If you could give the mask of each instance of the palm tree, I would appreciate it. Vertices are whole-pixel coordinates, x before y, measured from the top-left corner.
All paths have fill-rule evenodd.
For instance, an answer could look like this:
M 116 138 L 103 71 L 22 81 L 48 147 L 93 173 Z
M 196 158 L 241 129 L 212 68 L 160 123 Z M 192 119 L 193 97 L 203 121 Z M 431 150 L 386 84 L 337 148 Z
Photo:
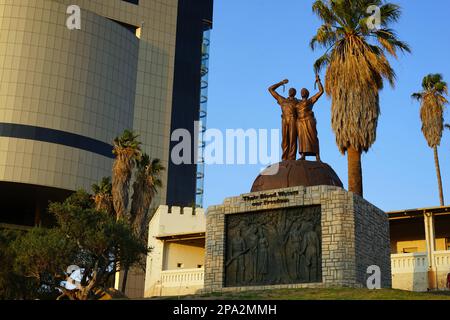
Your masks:
M 363 196 L 363 190 L 361 160 L 362 153 L 367 152 L 376 140 L 376 131 L 380 112 L 379 101 L 379 92 L 383 87 L 383 79 L 388 80 L 393 87 L 396 74 L 387 60 L 387 54 L 396 57 L 399 50 L 403 52 L 410 52 L 409 46 L 398 39 L 394 31 L 388 26 L 398 20 L 401 14 L 401 10 L 399 6 L 379 0 L 317 0 L 313 5 L 313 12 L 324 22 L 311 41 L 311 47 L 314 51 L 318 45 L 327 51 L 315 62 L 315 69 L 318 74 L 322 68 L 326 67 L 325 89 L 327 94 L 332 100 L 332 128 L 335 133 L 337 145 L 341 153 L 348 156 L 348 169 L 349 191 L 359 195 Z M 380 28 L 371 28 L 370 19 L 366 12 L 371 5 L 379 6 L 380 10 Z
M 133 131 L 125 130 L 121 136 L 115 138 L 113 145 L 114 146 L 113 153 L 115 157 L 112 170 L 112 186 L 113 206 L 117 220 L 124 219 L 129 223 L 129 214 L 127 210 L 129 199 L 129 187 L 133 169 L 135 165 L 136 160 L 140 159 L 141 153 L 141 142 L 137 141 L 138 136 Z M 120 278 L 120 272 L 116 272 L 116 286 Z M 118 265 L 114 266 L 116 270 L 121 270 L 123 266 Z M 124 267 L 126 271 L 129 268 L 125 265 Z M 120 256 L 120 247 L 117 252 Z
M 443 81 L 443 76 L 440 74 L 430 74 L 425 76 L 422 83 L 422 91 L 418 93 L 414 93 L 412 97 L 421 103 L 420 115 L 422 123 L 422 132 L 430 148 L 433 148 L 434 152 L 435 167 L 437 175 L 440 201 L 441 206 L 444 206 L 444 200 L 438 153 L 438 147 L 440 144 L 444 128 L 444 124 L 443 111 L 444 107 L 448 102 L 444 95 L 448 94 L 448 90 L 447 83 Z
M 147 154 L 143 154 L 141 158 L 136 161 L 137 170 L 135 176 L 135 181 L 133 184 L 133 191 L 130 216 L 131 216 L 130 222 L 137 237 L 145 241 L 144 236 L 150 219 L 149 210 L 154 197 L 158 190 L 162 185 L 160 178 L 161 173 L 165 169 L 162 165 L 159 159 L 155 159 L 151 160 Z M 127 278 L 129 270 L 128 266 L 125 267 L 122 283 L 122 292 L 126 291 Z
M 149 210 L 152 202 L 155 195 L 162 186 L 162 182 L 160 178 L 161 172 L 166 169 L 162 165 L 160 159 L 152 159 L 145 153 L 137 163 L 137 169 L 135 182 L 133 184 L 133 191 L 131 209 L 131 222 L 135 233 L 137 237 L 142 238 L 144 234 L 149 221 Z
M 112 186 L 110 177 L 103 177 L 99 184 L 93 184 L 92 187 L 93 193 L 94 193 L 92 197 L 95 203 L 95 207 L 97 211 L 104 211 L 110 214 L 114 214 L 113 203 L 112 190 Z
M 121 136 L 114 139 L 114 146 L 113 153 L 116 157 L 113 164 L 112 192 L 113 198 L 113 206 L 117 216 L 117 219 L 128 218 L 129 216 L 127 212 L 129 197 L 129 187 L 133 169 L 135 165 L 135 161 L 140 158 L 141 152 L 140 145 L 142 144 L 137 139 L 139 135 L 135 135 L 133 131 L 125 130 Z

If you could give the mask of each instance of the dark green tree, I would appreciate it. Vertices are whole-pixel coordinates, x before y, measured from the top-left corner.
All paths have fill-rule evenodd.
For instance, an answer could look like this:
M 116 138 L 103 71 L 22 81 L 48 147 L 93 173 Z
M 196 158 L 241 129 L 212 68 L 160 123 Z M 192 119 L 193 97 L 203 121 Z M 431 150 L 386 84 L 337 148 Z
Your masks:
M 0 229 L 0 300 L 6 300 L 31 299 L 39 296 L 38 287 L 34 281 L 14 272 L 14 267 L 15 255 L 11 248 L 10 244 L 23 234 L 25 231 L 5 229 Z
M 81 300 L 96 299 L 108 289 L 111 277 L 118 271 L 115 266 L 123 265 L 132 266 L 138 266 L 149 251 L 144 241 L 136 237 L 128 223 L 120 220 L 104 211 L 97 211 L 91 196 L 84 191 L 78 191 L 64 202 L 50 204 L 49 211 L 56 216 L 57 228 L 50 229 L 36 228 L 14 241 L 11 246 L 15 256 L 14 263 L 14 270 L 19 274 L 35 281 L 40 287 L 51 291 L 56 289 L 60 294 L 58 299 L 67 298 L 74 300 Z M 73 265 L 80 267 L 82 278 L 76 289 L 70 290 L 63 285 L 68 276 L 68 267 Z M 120 255 L 117 253 L 120 247 Z

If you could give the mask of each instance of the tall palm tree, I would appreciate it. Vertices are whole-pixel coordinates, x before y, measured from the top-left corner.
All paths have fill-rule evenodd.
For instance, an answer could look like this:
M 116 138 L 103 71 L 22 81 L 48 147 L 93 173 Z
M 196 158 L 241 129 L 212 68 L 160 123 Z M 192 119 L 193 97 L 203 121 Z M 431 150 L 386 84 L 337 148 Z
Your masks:
M 154 197 L 158 190 L 162 185 L 160 178 L 161 173 L 165 169 L 162 165 L 159 159 L 155 159 L 151 160 L 147 154 L 143 154 L 141 158 L 136 161 L 137 170 L 135 176 L 135 181 L 133 184 L 133 191 L 130 215 L 131 217 L 130 222 L 136 236 L 140 239 L 145 240 L 144 238 L 150 218 L 149 214 L 149 210 Z M 126 291 L 127 280 L 129 269 L 126 265 L 122 281 L 122 292 Z
M 318 74 L 326 66 L 325 91 L 332 100 L 332 127 L 336 137 L 337 146 L 342 154 L 348 153 L 348 169 L 349 191 L 363 196 L 363 190 L 361 160 L 362 153 L 367 152 L 376 140 L 376 131 L 380 112 L 379 99 L 379 92 L 383 87 L 383 80 L 387 79 L 393 87 L 395 78 L 395 73 L 387 59 L 387 54 L 396 57 L 399 50 L 403 52 L 410 52 L 409 46 L 398 39 L 395 33 L 389 26 L 398 20 L 401 14 L 401 10 L 399 6 L 379 0 L 316 0 L 313 5 L 313 12 L 324 22 L 311 41 L 311 47 L 314 51 L 318 45 L 327 51 L 315 62 L 315 69 Z M 378 6 L 380 10 L 380 28 L 373 28 L 370 23 L 372 18 L 367 15 L 367 9 L 372 5 Z
M 162 182 L 160 178 L 161 172 L 166 169 L 162 165 L 160 159 L 152 159 L 145 153 L 137 163 L 137 170 L 135 176 L 135 181 L 133 184 L 133 191 L 131 209 L 131 222 L 135 233 L 137 237 L 142 238 L 144 234 L 149 221 L 149 210 L 152 202 L 155 195 L 162 186 Z
M 129 196 L 129 187 L 133 169 L 135 165 L 135 161 L 140 158 L 141 152 L 140 143 L 137 139 L 139 135 L 135 135 L 133 131 L 125 130 L 121 136 L 114 139 L 114 145 L 113 154 L 116 156 L 113 165 L 112 189 L 113 201 L 113 205 L 118 219 L 129 218 L 127 211 Z
M 113 203 L 112 190 L 112 186 L 110 177 L 103 177 L 99 184 L 93 184 L 92 187 L 93 193 L 94 193 L 92 197 L 95 203 L 95 207 L 97 211 L 104 211 L 110 214 L 114 214 Z
M 444 206 L 444 200 L 438 153 L 438 147 L 440 144 L 444 128 L 444 124 L 443 111 L 445 106 L 448 102 L 445 96 L 448 92 L 448 88 L 447 83 L 443 81 L 443 76 L 440 74 L 430 74 L 425 76 L 422 83 L 422 91 L 418 93 L 414 93 L 412 97 L 421 103 L 420 116 L 422 123 L 422 132 L 430 148 L 433 148 L 434 154 L 435 166 L 437 175 L 440 201 L 441 206 Z
M 140 159 L 141 153 L 141 142 L 137 141 L 138 136 L 133 131 L 125 130 L 121 136 L 115 138 L 113 145 L 114 146 L 113 153 L 115 156 L 112 172 L 112 187 L 113 205 L 117 220 L 124 219 L 129 223 L 129 214 L 127 210 L 128 207 L 130 182 L 135 164 L 136 160 Z M 116 265 L 115 270 L 122 270 L 123 267 L 127 271 L 129 267 L 125 266 Z M 120 277 L 120 271 L 116 272 L 116 285 L 117 287 Z M 120 247 L 117 252 L 120 256 Z

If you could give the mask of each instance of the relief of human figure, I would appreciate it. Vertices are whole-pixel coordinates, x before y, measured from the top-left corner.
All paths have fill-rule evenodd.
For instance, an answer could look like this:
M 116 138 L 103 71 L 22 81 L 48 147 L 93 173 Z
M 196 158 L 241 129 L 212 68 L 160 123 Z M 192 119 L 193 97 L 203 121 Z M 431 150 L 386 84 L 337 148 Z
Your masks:
M 290 231 L 292 226 L 295 222 L 295 220 L 289 219 L 287 217 L 286 211 L 282 209 L 282 214 L 276 215 L 277 220 L 272 227 L 275 230 L 273 239 L 275 244 L 277 248 L 274 252 L 274 257 L 275 261 L 274 266 L 276 272 L 274 272 L 275 278 L 275 283 L 280 283 L 287 278 L 286 277 L 290 278 L 289 274 L 288 263 L 287 248 L 287 244 L 290 238 Z
M 302 275 L 307 282 L 319 281 L 319 268 L 322 268 L 319 264 L 320 245 L 320 241 L 315 231 L 312 223 L 307 222 L 302 225 L 302 230 L 303 236 L 301 248 L 302 259 L 301 263 L 302 267 Z
M 269 256 L 269 244 L 266 237 L 265 238 L 264 232 L 261 227 L 260 229 L 259 227 L 258 234 L 259 239 L 258 242 L 257 265 L 257 272 L 258 278 L 257 280 L 261 282 L 265 280 L 267 276 L 268 272 Z
M 297 254 L 300 249 L 300 242 L 301 238 L 298 233 L 297 228 L 298 230 L 298 224 L 294 223 L 290 229 L 286 230 L 288 242 L 287 240 L 285 247 L 287 264 L 288 270 L 288 276 L 291 281 L 294 281 L 297 277 L 297 273 L 295 261 L 297 257 Z
M 244 283 L 245 279 L 246 266 L 245 263 L 245 255 L 248 251 L 245 241 L 242 237 L 240 228 L 237 232 L 236 236 L 232 239 L 230 251 L 231 255 L 230 259 L 227 263 L 227 267 L 229 267 L 233 264 L 234 275 L 236 284 Z
M 293 236 L 291 241 L 293 249 L 292 253 L 292 257 L 294 261 L 293 267 L 295 276 L 296 281 L 297 280 L 301 278 L 301 253 L 302 239 L 303 239 L 301 231 L 301 224 L 300 224 L 295 228 L 293 230 Z
M 246 243 L 249 250 L 247 254 L 246 253 L 245 258 L 246 264 L 245 262 L 247 272 L 246 274 L 247 282 L 250 283 L 256 280 L 257 268 L 258 245 L 259 243 L 258 233 L 258 229 L 256 226 L 252 225 L 249 230 L 246 236 Z
M 309 99 L 309 92 L 305 87 L 301 91 L 301 95 L 302 99 L 295 105 L 296 117 L 296 129 L 298 137 L 298 149 L 301 157 L 300 160 L 305 160 L 307 156 L 316 156 L 316 160 L 320 162 L 320 156 L 319 141 L 316 126 L 317 122 L 313 110 L 314 105 L 324 93 L 324 89 L 319 76 L 316 74 L 316 82 L 319 86 L 319 92 Z

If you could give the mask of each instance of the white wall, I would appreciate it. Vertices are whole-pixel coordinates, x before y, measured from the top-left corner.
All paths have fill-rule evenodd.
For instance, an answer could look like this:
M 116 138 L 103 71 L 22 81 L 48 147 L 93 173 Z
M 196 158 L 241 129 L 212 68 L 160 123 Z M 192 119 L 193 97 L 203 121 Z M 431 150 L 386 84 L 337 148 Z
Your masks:
M 193 269 L 198 268 L 199 265 L 204 266 L 205 251 L 204 242 L 202 240 L 203 247 L 194 246 L 186 244 L 182 242 L 169 242 L 165 243 L 164 252 L 163 270 L 170 270 L 179 269 L 178 264 L 182 264 L 181 269 Z
M 422 253 L 404 254 L 395 254 L 391 255 L 392 275 L 392 287 L 396 289 L 421 292 L 427 291 L 429 286 L 428 281 L 428 263 L 427 252 Z M 450 251 L 436 251 L 433 255 L 434 265 L 433 270 L 438 289 L 442 290 L 446 288 L 446 282 L 447 274 L 450 273 Z
M 154 248 L 147 258 L 144 297 L 157 296 L 163 294 L 169 294 L 176 289 L 164 288 L 161 284 L 161 272 L 164 270 L 171 270 L 175 269 L 178 262 L 185 264 L 185 268 L 191 267 L 196 268 L 198 264 L 204 265 L 204 248 L 194 245 L 180 244 L 180 240 L 175 243 L 168 243 L 166 246 L 163 241 L 157 238 L 171 236 L 181 236 L 191 233 L 204 233 L 206 229 L 206 218 L 203 209 L 197 209 L 194 214 L 191 208 L 184 208 L 176 207 L 160 206 L 150 222 L 149 227 L 148 246 Z M 196 282 L 191 289 L 189 283 L 183 285 L 183 292 L 197 290 L 198 285 Z M 178 287 L 175 292 L 180 292 Z

